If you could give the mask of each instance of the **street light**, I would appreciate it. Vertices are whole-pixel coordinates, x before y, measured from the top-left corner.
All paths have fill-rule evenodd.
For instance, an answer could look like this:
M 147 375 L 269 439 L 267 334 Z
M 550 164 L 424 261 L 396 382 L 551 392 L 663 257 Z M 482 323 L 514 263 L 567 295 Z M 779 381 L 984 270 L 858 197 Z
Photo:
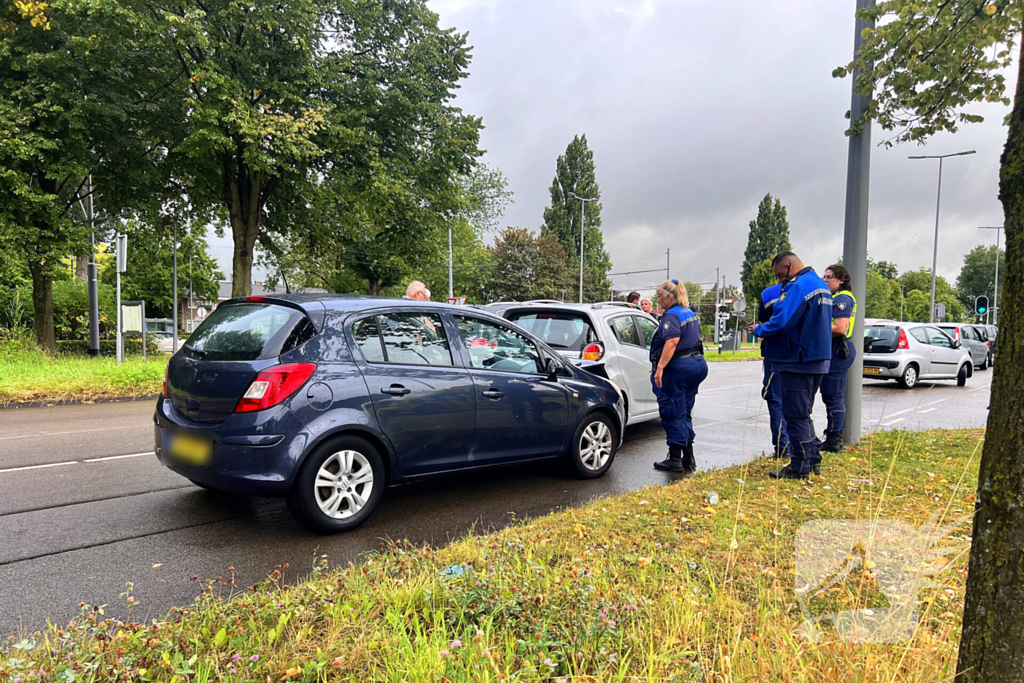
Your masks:
M 931 289 L 931 302 L 929 314 L 929 322 L 934 324 L 935 310 L 936 282 L 937 254 L 937 246 L 939 230 L 939 214 L 941 195 L 942 167 L 944 158 L 976 154 L 975 149 L 961 152 L 943 155 L 923 155 L 909 156 L 908 158 L 912 160 L 931 159 L 939 159 L 939 164 L 938 185 L 936 209 L 936 217 L 935 234 L 933 250 L 932 276 Z
M 997 239 L 996 242 L 995 276 L 994 289 L 994 295 L 991 309 L 992 311 L 992 324 L 998 324 L 998 294 L 999 254 L 1000 232 L 1004 226 L 991 227 L 985 226 L 977 229 L 991 229 L 996 230 Z
M 568 196 L 578 199 L 581 203 L 581 226 L 580 249 L 580 273 L 579 296 L 579 303 L 583 304 L 583 278 L 584 256 L 585 215 L 585 206 L 587 202 L 597 201 L 599 198 L 586 198 L 578 196 L 573 192 L 569 192 Z

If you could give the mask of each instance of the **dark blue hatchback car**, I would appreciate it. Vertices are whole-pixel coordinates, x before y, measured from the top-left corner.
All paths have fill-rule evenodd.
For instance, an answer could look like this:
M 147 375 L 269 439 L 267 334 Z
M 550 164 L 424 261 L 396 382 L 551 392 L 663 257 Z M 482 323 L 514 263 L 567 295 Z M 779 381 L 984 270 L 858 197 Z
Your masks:
M 294 516 L 315 529 L 329 533 L 353 528 L 368 519 L 389 484 L 443 473 L 546 458 L 564 458 L 579 477 L 599 477 L 609 469 L 622 438 L 623 408 L 617 387 L 605 379 L 571 365 L 537 339 L 504 320 L 475 309 L 420 301 L 331 296 L 286 295 L 228 300 L 220 305 L 170 360 L 155 416 L 155 451 L 162 464 L 203 487 L 253 495 L 286 496 Z

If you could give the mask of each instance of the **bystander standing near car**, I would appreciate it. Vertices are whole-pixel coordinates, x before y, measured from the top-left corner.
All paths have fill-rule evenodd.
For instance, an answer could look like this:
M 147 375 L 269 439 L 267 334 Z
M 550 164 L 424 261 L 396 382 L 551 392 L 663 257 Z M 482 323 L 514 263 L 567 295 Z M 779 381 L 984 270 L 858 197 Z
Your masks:
M 626 302 L 630 305 L 634 307 L 640 307 L 640 302 L 641 296 L 637 291 L 632 291 L 627 295 Z
M 641 298 L 639 302 L 640 307 L 645 313 L 652 314 L 652 306 L 650 301 L 645 298 Z
M 693 449 L 694 433 L 692 422 L 692 411 L 699 386 L 707 377 L 708 371 L 700 338 L 699 321 L 689 306 L 689 301 L 685 286 L 673 279 L 660 284 L 657 291 L 659 305 L 665 312 L 651 343 L 650 354 L 653 390 L 656 396 L 669 450 L 668 458 L 654 464 L 656 469 L 674 472 L 693 472 L 697 468 Z
M 769 477 L 781 479 L 806 479 L 811 471 L 819 472 L 821 458 L 811 416 L 815 395 L 830 367 L 831 355 L 831 293 L 824 281 L 792 252 L 782 252 L 772 261 L 772 270 L 783 286 L 772 316 L 767 323 L 751 327 L 756 336 L 770 339 L 768 355 L 774 369 L 780 373 L 782 396 L 782 409 L 792 450 L 791 461 L 786 467 L 770 473 Z
M 778 371 L 773 368 L 768 352 L 771 342 L 764 338 L 761 342 L 761 351 L 763 366 L 762 396 L 767 405 L 773 445 L 773 457 L 779 459 L 789 457 L 790 446 L 785 419 L 782 413 L 782 399 L 781 378 Z M 778 283 L 763 290 L 758 311 L 758 321 L 763 324 L 772 318 L 774 306 L 778 301 L 781 294 L 782 284 Z
M 843 448 L 843 434 L 845 426 L 845 391 L 849 370 L 856 356 L 856 350 L 851 340 L 857 307 L 857 303 L 852 291 L 849 271 L 842 265 L 834 264 L 825 269 L 823 278 L 832 293 L 832 346 L 829 372 L 822 381 L 820 390 L 827 412 L 827 422 L 824 441 L 820 450 L 827 452 L 841 452 Z

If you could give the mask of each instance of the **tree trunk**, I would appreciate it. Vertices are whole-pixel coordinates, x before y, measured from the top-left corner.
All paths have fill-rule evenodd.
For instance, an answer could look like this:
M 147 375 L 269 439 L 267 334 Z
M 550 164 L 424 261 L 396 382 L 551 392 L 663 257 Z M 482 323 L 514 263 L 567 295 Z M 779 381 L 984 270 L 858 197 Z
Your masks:
M 1024 57 L 1020 61 L 1016 95 L 1000 170 L 1000 199 L 1004 208 L 1004 225 L 1007 245 L 1005 276 L 996 351 L 998 362 L 994 367 L 989 417 L 979 475 L 979 483 L 956 680 L 973 683 L 1024 682 Z
M 242 161 L 243 149 L 239 144 L 237 155 L 226 155 L 223 160 L 224 200 L 229 212 L 234 246 L 232 265 L 232 297 L 242 297 L 252 295 L 252 270 L 255 245 L 260 232 L 262 212 L 265 201 L 265 194 L 269 194 L 269 189 L 263 185 L 267 182 L 264 174 L 249 167 Z
M 88 273 L 89 253 L 87 252 L 75 255 L 75 279 L 82 282 L 88 282 Z
M 33 326 L 36 342 L 45 352 L 56 353 L 57 349 L 55 337 L 53 306 L 52 276 L 45 261 L 30 259 L 28 262 L 33 284 L 32 296 L 33 302 L 34 322 Z

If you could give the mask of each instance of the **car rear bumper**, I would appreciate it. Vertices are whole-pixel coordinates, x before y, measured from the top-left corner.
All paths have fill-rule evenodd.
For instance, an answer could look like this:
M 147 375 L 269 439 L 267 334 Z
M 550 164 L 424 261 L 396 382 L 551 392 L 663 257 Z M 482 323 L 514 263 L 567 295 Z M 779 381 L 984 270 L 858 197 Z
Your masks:
M 284 405 L 256 413 L 233 415 L 222 423 L 210 424 L 190 422 L 175 411 L 171 402 L 159 397 L 154 417 L 154 451 L 159 462 L 176 473 L 193 481 L 218 489 L 246 495 L 281 496 L 288 492 L 308 439 L 308 433 Z M 207 465 L 194 465 L 177 460 L 169 454 L 168 445 L 174 435 L 182 432 L 211 442 L 213 448 Z
M 891 354 L 870 354 L 864 356 L 864 368 L 861 376 L 867 379 L 896 379 L 901 377 L 906 367 L 907 359 Z

